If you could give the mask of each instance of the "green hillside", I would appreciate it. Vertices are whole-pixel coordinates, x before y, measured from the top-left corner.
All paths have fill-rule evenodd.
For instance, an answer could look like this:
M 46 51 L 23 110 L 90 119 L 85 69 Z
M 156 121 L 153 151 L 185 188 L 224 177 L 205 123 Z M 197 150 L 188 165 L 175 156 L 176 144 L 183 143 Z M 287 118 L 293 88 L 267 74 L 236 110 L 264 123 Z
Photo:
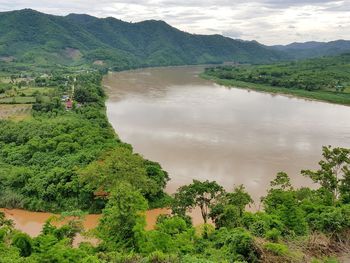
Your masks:
M 270 49 L 254 41 L 245 41 L 235 40 L 218 35 L 193 35 L 174 28 L 162 21 L 151 20 L 138 23 L 129 23 L 113 18 L 107 18 L 101 19 L 86 15 L 72 14 L 64 17 L 44 14 L 30 9 L 0 13 L 0 61 L 15 61 L 19 63 L 34 63 L 38 65 L 79 65 L 83 64 L 114 67 L 116 69 L 146 66 L 192 64 L 217 63 L 228 61 L 233 61 L 253 63 L 264 63 L 276 61 L 287 57 L 281 52 Z

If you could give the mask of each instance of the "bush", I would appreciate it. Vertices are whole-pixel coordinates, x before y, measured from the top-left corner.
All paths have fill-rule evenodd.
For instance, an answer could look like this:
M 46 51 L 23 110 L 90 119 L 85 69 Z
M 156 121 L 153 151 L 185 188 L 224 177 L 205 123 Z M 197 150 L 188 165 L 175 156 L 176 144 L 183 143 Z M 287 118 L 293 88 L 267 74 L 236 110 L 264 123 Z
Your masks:
M 283 244 L 273 243 L 272 243 L 269 242 L 264 244 L 264 248 L 268 251 L 273 253 L 274 254 L 278 256 L 285 256 L 289 254 L 289 250 L 287 246 Z
M 20 255 L 23 257 L 27 257 L 31 255 L 32 251 L 32 241 L 30 237 L 27 234 L 23 233 L 18 233 L 16 234 L 15 234 L 12 240 L 12 245 L 16 247 L 20 250 Z
M 266 213 L 262 212 L 254 213 L 256 214 L 248 213 L 248 212 L 244 214 L 243 219 L 243 224 L 245 228 L 249 229 L 252 233 L 254 235 L 260 237 L 265 237 L 266 233 L 271 230 L 275 229 L 281 233 L 285 230 L 285 229 L 284 225 L 276 215 L 270 215 Z
M 280 231 L 274 228 L 266 232 L 265 237 L 265 238 L 274 242 L 276 242 L 280 239 L 281 233 Z
M 242 228 L 237 228 L 230 230 L 225 228 L 221 228 L 213 233 L 213 235 L 209 237 L 214 243 L 216 248 L 221 250 L 228 257 L 236 261 L 243 261 L 245 260 L 249 262 L 257 262 L 258 257 L 253 240 L 253 236 L 246 230 Z
M 172 263 L 179 262 L 179 261 L 175 255 L 171 255 L 165 254 L 161 252 L 157 251 L 156 251 L 152 253 L 151 253 L 147 258 L 145 262 L 148 263 Z
M 307 216 L 307 219 L 309 224 L 313 230 L 317 230 L 325 233 L 340 234 L 344 231 L 350 228 L 350 205 L 345 205 L 338 207 L 322 207 Z

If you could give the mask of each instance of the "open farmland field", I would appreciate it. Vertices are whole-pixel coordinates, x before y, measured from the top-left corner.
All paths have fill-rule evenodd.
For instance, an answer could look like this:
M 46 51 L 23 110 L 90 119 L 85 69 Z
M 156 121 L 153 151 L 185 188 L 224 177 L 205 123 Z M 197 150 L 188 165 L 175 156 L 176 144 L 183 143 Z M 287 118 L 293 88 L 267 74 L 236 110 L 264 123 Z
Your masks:
M 2 119 L 21 120 L 25 119 L 30 118 L 30 114 L 32 105 L 20 104 L 0 104 L 0 120 Z

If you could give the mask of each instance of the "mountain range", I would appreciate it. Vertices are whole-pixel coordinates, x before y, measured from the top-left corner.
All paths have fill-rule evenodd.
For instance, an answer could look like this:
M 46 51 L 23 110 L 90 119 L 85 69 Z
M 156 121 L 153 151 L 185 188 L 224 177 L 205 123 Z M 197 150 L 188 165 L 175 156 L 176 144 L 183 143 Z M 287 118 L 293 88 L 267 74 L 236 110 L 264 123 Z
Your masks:
M 305 43 L 295 43 L 285 46 L 266 46 L 254 41 L 246 41 L 233 39 L 219 35 L 197 35 L 181 31 L 169 25 L 163 21 L 151 20 L 135 23 L 129 23 L 111 17 L 105 18 L 98 18 L 83 14 L 72 14 L 65 16 L 48 15 L 31 9 L 18 10 L 0 13 L 0 59 L 2 63 L 12 61 L 20 63 L 30 63 L 44 65 L 75 65 L 86 64 L 111 67 L 116 70 L 135 67 L 217 63 L 228 62 L 251 63 L 269 63 L 277 61 L 336 54 L 350 50 L 350 41 L 336 41 L 328 43 L 313 42 Z
M 295 42 L 288 45 L 280 45 L 272 46 L 272 49 L 282 51 L 288 54 L 291 58 L 296 59 L 300 59 L 316 57 L 325 56 L 332 56 L 348 52 L 350 51 L 350 41 L 344 40 L 338 40 L 334 41 L 326 42 L 321 42 L 311 41 L 303 43 L 299 43 Z

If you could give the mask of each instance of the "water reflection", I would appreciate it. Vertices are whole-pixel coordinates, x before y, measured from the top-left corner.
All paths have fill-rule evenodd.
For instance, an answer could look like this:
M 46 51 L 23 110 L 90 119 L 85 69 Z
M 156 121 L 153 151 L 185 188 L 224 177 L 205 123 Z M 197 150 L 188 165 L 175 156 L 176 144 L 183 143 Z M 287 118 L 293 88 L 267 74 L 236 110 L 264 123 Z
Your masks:
M 348 107 L 278 95 L 273 95 L 240 89 L 229 89 L 197 77 L 204 67 L 172 67 L 166 68 L 147 69 L 108 74 L 104 80 L 109 97 L 107 109 L 109 119 L 122 140 L 132 144 L 137 152 L 152 160 L 158 161 L 170 174 L 171 178 L 167 191 L 173 192 L 181 185 L 191 182 L 192 179 L 215 180 L 230 190 L 236 184 L 244 184 L 256 200 L 264 194 L 269 182 L 276 173 L 283 170 L 289 173 L 296 185 L 310 185 L 309 181 L 299 175 L 299 170 L 307 168 L 315 168 L 320 158 L 322 145 L 350 147 L 350 108 Z

